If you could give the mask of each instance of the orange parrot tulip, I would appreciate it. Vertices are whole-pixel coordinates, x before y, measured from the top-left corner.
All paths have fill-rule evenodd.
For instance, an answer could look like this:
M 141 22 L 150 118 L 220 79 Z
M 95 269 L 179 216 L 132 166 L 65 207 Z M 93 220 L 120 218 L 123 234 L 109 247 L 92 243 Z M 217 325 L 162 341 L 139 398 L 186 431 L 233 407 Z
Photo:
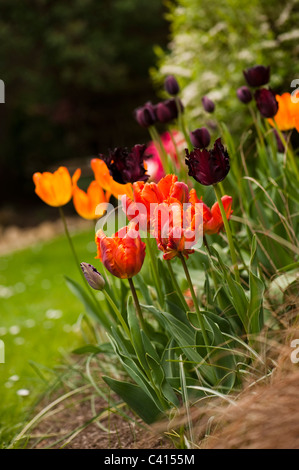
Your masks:
M 82 217 L 89 220 L 96 219 L 102 216 L 105 210 L 106 209 L 102 210 L 100 214 L 96 209 L 99 204 L 109 202 L 110 194 L 109 192 L 104 193 L 104 192 L 100 185 L 96 181 L 92 181 L 89 186 L 86 192 L 79 188 L 77 183 L 81 175 L 81 169 L 77 169 L 74 174 L 72 178 L 73 188 L 73 200 L 74 206 L 78 214 Z
M 128 226 L 124 227 L 111 237 L 107 237 L 101 229 L 96 234 L 97 256 L 109 272 L 115 276 L 122 279 L 128 279 L 133 277 L 141 270 L 145 256 L 145 244 L 141 239 L 140 235 L 137 229 L 137 225 L 131 222 Z
M 153 213 L 155 207 L 151 208 L 151 204 L 156 205 L 164 202 L 168 203 L 175 202 L 183 203 L 188 201 L 189 193 L 187 185 L 185 183 L 177 181 L 177 175 L 169 174 L 160 180 L 158 184 L 152 182 L 152 183 L 137 182 L 133 183 L 133 199 L 126 195 L 122 196 L 122 203 L 124 212 L 126 213 L 129 220 L 132 220 L 140 211 L 138 207 L 139 204 L 143 204 L 144 210 L 140 218 L 142 227 L 145 228 L 147 223 L 147 229 L 150 230 L 150 219 Z
M 72 196 L 72 183 L 70 175 L 68 169 L 65 167 L 59 167 L 54 173 L 46 172 L 42 173 L 38 172 L 34 173 L 33 178 L 35 186 L 35 191 L 38 196 L 47 204 L 54 207 L 58 207 L 63 206 L 69 202 Z
M 275 127 L 273 120 L 274 119 L 279 130 L 284 131 L 290 130 L 296 128 L 299 133 L 299 103 L 294 103 L 291 98 L 291 93 L 284 93 L 281 95 L 276 95 L 276 99 L 279 105 L 278 110 L 276 114 L 273 119 L 268 119 L 271 126 Z
M 183 206 L 179 201 L 168 203 L 164 202 L 156 206 L 151 223 L 153 228 L 153 233 L 156 239 L 159 250 L 163 251 L 163 258 L 167 260 L 171 259 L 180 254 L 188 258 L 189 254 L 195 253 L 193 248 L 202 233 L 201 214 L 201 205 L 196 207 L 188 205 L 186 211 Z
M 91 166 L 95 176 L 95 179 L 100 186 L 105 190 L 111 193 L 116 198 L 125 194 L 129 197 L 132 197 L 133 192 L 132 191 L 132 183 L 122 184 L 118 183 L 114 181 L 105 162 L 99 158 L 95 158 L 91 160 Z
M 217 202 L 213 205 L 211 209 L 204 203 L 197 196 L 195 189 L 190 189 L 190 195 L 189 200 L 193 206 L 196 203 L 202 203 L 203 230 L 203 234 L 206 235 L 218 234 L 222 230 L 224 225 L 219 206 Z M 231 208 L 232 206 L 232 197 L 227 195 L 226 195 L 221 198 L 228 221 L 229 220 L 233 212 Z

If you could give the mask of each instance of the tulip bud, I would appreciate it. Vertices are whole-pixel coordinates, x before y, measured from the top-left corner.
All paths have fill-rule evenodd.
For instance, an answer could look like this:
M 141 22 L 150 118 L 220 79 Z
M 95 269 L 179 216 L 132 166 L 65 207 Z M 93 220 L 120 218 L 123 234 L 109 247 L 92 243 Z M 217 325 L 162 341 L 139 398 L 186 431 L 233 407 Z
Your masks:
M 174 96 L 178 94 L 180 90 L 178 83 L 174 76 L 171 75 L 165 78 L 164 85 L 165 89 L 169 95 L 170 95 Z
M 268 83 L 270 79 L 270 66 L 266 67 L 261 65 L 258 65 L 247 69 L 243 71 L 244 76 L 249 86 L 254 87 L 259 87 L 264 85 Z
M 200 149 L 208 147 L 210 143 L 210 134 L 207 128 L 203 127 L 190 132 L 190 139 L 193 146 Z
M 158 120 L 162 123 L 168 123 L 177 118 L 178 116 L 178 109 L 176 101 L 173 97 L 172 99 L 166 100 L 157 104 L 155 107 L 156 116 Z M 180 110 L 183 111 L 183 106 L 181 102 L 179 101 Z
M 93 265 L 83 262 L 80 265 L 87 282 L 93 289 L 98 290 L 103 290 L 105 285 L 105 281 L 103 277 L 97 270 Z
M 260 89 L 259 89 L 255 92 L 254 97 L 256 101 L 257 107 L 263 117 L 267 118 L 271 118 L 275 116 L 278 110 L 278 103 L 276 99 L 275 94 L 271 89 L 262 88 Z
M 247 86 L 243 86 L 237 89 L 237 96 L 240 101 L 245 104 L 248 104 L 252 99 L 252 94 L 250 90 Z
M 205 111 L 209 113 L 213 113 L 215 109 L 215 103 L 210 99 L 206 96 L 205 95 L 202 99 L 202 103 L 205 110 Z
M 156 117 L 154 109 L 154 106 L 149 102 L 143 106 L 138 108 L 134 111 L 134 115 L 136 120 L 140 126 L 146 128 L 152 125 L 156 122 Z

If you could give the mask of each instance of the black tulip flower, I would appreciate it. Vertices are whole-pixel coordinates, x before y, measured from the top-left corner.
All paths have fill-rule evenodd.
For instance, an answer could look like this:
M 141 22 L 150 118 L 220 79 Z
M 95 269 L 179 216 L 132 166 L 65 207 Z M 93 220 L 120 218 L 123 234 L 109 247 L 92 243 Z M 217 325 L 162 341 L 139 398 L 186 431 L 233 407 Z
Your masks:
M 80 265 L 87 282 L 93 289 L 98 290 L 103 290 L 105 285 L 105 281 L 103 277 L 97 270 L 94 266 L 88 263 L 82 262 Z
M 258 65 L 247 69 L 243 71 L 244 76 L 247 82 L 250 87 L 259 87 L 264 85 L 268 83 L 270 79 L 270 66 L 266 67 L 262 65 Z
M 171 75 L 169 76 L 167 76 L 164 82 L 164 85 L 165 89 L 169 95 L 175 96 L 179 93 L 180 89 L 177 81 L 175 77 Z
M 215 104 L 211 99 L 206 96 L 202 97 L 202 104 L 206 112 L 211 113 L 213 113 L 215 109 Z
M 250 90 L 247 86 L 243 86 L 237 89 L 237 96 L 240 101 L 245 104 L 248 104 L 253 99 L 252 94 Z
M 256 91 L 254 95 L 254 96 L 256 103 L 258 109 L 263 117 L 267 118 L 271 118 L 275 116 L 278 110 L 278 103 L 276 99 L 275 94 L 272 89 L 261 88 L 257 90 Z
M 157 121 L 153 104 L 149 102 L 145 104 L 145 105 L 138 108 L 134 111 L 134 115 L 136 120 L 141 127 L 147 128 L 156 123 L 156 119 Z
M 155 105 L 155 110 L 156 116 L 158 121 L 162 123 L 168 123 L 172 121 L 178 117 L 178 106 L 176 101 L 173 97 L 172 99 L 166 100 Z M 179 101 L 180 110 L 183 111 L 183 106 L 180 100 Z
M 221 142 L 221 138 L 218 138 L 214 144 L 214 148 L 210 150 L 205 149 L 201 150 L 197 148 L 190 152 L 186 148 L 186 159 L 185 161 L 189 169 L 188 175 L 192 177 L 201 184 L 207 186 L 216 184 L 224 179 L 228 173 L 230 169 L 229 156 L 227 152 L 224 148 Z
M 208 147 L 210 143 L 211 137 L 210 139 L 210 134 L 207 128 L 203 127 L 190 132 L 190 139 L 193 146 L 200 149 Z
M 99 156 L 106 164 L 113 179 L 117 182 L 121 184 L 133 183 L 137 181 L 146 181 L 150 177 L 146 173 L 146 169 L 144 168 L 144 164 L 146 145 L 141 145 L 137 144 L 130 151 L 126 148 L 117 147 L 113 151 L 109 150 L 109 157 L 102 154 Z

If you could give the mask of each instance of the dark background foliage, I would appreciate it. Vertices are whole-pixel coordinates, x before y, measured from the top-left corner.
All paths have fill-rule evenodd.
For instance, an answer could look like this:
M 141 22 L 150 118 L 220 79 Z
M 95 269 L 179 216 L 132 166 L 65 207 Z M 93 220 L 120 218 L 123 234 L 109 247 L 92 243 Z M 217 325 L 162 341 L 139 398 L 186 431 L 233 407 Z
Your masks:
M 13 208 L 26 200 L 30 205 L 37 199 L 33 190 L 32 175 L 34 171 L 52 170 L 60 164 L 68 164 L 72 161 L 82 162 L 82 157 L 89 161 L 90 156 L 106 152 L 109 147 L 125 145 L 129 146 L 148 138 L 147 133 L 138 126 L 133 116 L 133 109 L 149 99 L 154 99 L 154 93 L 149 77 L 149 68 L 155 61 L 153 47 L 156 43 L 165 47 L 169 28 L 164 18 L 163 3 L 159 0 L 76 0 L 67 3 L 56 0 L 2 0 L 0 6 L 0 77 L 6 85 L 6 103 L 0 106 L 0 133 L 1 145 L 0 168 L 0 198 L 2 207 L 8 201 Z

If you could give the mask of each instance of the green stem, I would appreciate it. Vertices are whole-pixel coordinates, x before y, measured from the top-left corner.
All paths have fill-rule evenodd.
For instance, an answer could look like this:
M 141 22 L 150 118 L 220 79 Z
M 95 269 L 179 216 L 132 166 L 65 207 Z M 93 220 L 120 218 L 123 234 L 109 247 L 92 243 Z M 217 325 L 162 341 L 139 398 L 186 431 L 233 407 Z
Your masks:
M 163 167 L 166 173 L 169 173 L 169 165 L 168 156 L 160 136 L 154 125 L 148 128 L 150 135 L 152 139 L 156 144 L 158 148 L 158 150 Z
M 262 146 L 263 148 L 264 146 L 264 139 L 260 129 L 259 123 L 258 122 L 254 111 L 250 104 L 249 106 L 248 106 L 253 120 L 258 136 L 259 139 Z
M 182 254 L 178 255 L 181 261 L 189 287 L 194 305 L 197 316 L 201 330 L 206 348 L 208 354 L 209 350 L 209 342 L 207 334 L 204 323 L 204 320 L 201 312 L 200 311 L 197 298 L 194 289 L 193 285 L 187 265 L 185 260 Z
M 61 206 L 59 208 L 60 215 L 64 226 L 65 233 L 69 243 L 74 259 L 77 268 L 83 281 L 83 283 L 87 290 L 88 294 L 92 300 L 95 306 L 96 310 L 97 310 L 99 306 L 96 298 L 93 294 L 86 281 L 85 277 L 81 268 L 79 260 L 73 244 L 73 242 L 68 229 L 64 212 Z
M 184 166 L 184 161 L 182 161 L 181 156 L 178 149 L 177 144 L 173 135 L 172 130 L 169 130 L 169 134 L 173 145 L 175 150 L 176 155 L 179 163 L 180 169 L 179 173 L 185 169 Z
M 131 339 L 131 335 L 129 329 L 122 316 L 119 310 L 112 299 L 108 293 L 104 288 L 103 291 L 102 291 L 108 303 L 109 303 L 117 317 L 121 324 L 129 339 Z
M 240 276 L 238 268 L 237 258 L 235 250 L 234 245 L 232 234 L 223 205 L 221 198 L 221 193 L 219 188 L 216 183 L 215 185 L 213 185 L 220 210 L 224 225 L 226 233 L 228 240 L 234 272 L 236 281 L 240 283 Z
M 76 265 L 76 266 L 80 273 L 80 275 L 84 281 L 85 286 L 86 285 L 86 281 L 83 273 L 81 269 L 79 260 L 72 241 L 67 225 L 64 213 L 62 207 L 59 207 L 59 210 L 60 214 L 64 227 L 65 233 L 67 238 L 73 255 Z
M 293 152 L 290 146 L 286 141 L 282 132 L 277 125 L 276 121 L 273 118 L 273 121 L 275 125 L 276 130 L 279 136 L 281 141 L 285 148 L 289 159 L 290 164 L 297 177 L 298 181 L 299 179 L 299 173 Z
M 175 97 L 176 104 L 178 113 L 178 122 L 182 132 L 185 138 L 186 142 L 188 146 L 189 152 L 193 148 L 188 131 L 187 131 L 184 119 L 181 109 L 181 105 L 178 97 Z
M 174 289 L 180 300 L 186 312 L 189 311 L 189 307 L 183 294 L 179 286 L 173 271 L 171 264 L 171 260 L 167 260 L 167 265 Z
M 161 283 L 159 281 L 158 273 L 157 269 L 156 260 L 153 252 L 151 243 L 150 232 L 147 232 L 147 241 L 146 239 L 147 250 L 149 254 L 151 263 L 153 278 L 157 293 L 159 302 L 161 307 L 163 304 L 163 295 L 161 287 Z
M 128 280 L 132 294 L 135 307 L 137 315 L 139 319 L 141 326 L 145 333 L 146 331 L 147 333 L 147 328 L 145 323 L 144 320 L 139 302 L 134 284 L 132 278 L 129 278 Z

